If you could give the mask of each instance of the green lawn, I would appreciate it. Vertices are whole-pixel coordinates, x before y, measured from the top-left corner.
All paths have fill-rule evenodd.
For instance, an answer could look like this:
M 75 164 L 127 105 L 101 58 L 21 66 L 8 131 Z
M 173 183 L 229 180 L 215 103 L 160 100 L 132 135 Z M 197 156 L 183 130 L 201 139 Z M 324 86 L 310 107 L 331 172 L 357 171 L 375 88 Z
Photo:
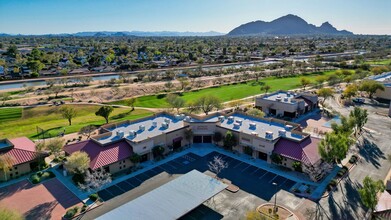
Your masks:
M 96 116 L 95 113 L 99 108 L 99 106 L 91 105 L 73 105 L 73 107 L 77 109 L 78 115 L 72 121 L 72 125 L 69 127 L 67 120 L 62 118 L 58 110 L 59 110 L 60 106 L 48 106 L 23 109 L 23 116 L 18 119 L 9 120 L 1 122 L 0 131 L 0 137 L 14 138 L 15 137 L 26 136 L 33 139 L 38 138 L 36 126 L 38 126 L 47 131 L 44 136 L 56 136 L 65 129 L 65 134 L 78 132 L 81 127 L 92 124 L 98 126 L 104 124 L 105 120 L 101 117 Z M 111 115 L 111 118 L 110 122 L 127 120 L 128 119 L 135 119 L 145 117 L 153 114 L 152 112 L 145 110 L 134 110 L 131 113 L 129 109 L 123 108 L 115 108 Z
M 22 117 L 22 113 L 23 109 L 21 108 L 0 108 L 0 123 L 2 123 L 6 121 L 18 119 Z
M 313 81 L 316 76 L 323 75 L 331 75 L 336 71 L 326 71 L 328 72 L 315 73 L 285 78 L 269 77 L 259 81 L 261 82 L 250 81 L 246 83 L 240 83 L 233 85 L 219 86 L 221 87 L 203 89 L 197 91 L 185 92 L 181 94 L 182 98 L 187 102 L 198 98 L 204 95 L 213 95 L 221 99 L 223 102 L 238 99 L 244 98 L 250 96 L 259 94 L 264 91 L 260 91 L 260 85 L 265 83 L 271 87 L 270 91 L 283 90 L 287 90 L 294 89 L 300 87 L 300 78 L 305 77 Z M 143 96 L 136 99 L 135 106 L 139 107 L 158 108 L 162 108 L 169 107 L 165 99 L 165 95 L 151 95 L 147 96 Z M 124 105 L 124 101 L 117 101 L 110 104 Z
M 381 60 L 366 61 L 365 63 L 367 64 L 374 65 L 391 65 L 391 59 L 383 59 Z

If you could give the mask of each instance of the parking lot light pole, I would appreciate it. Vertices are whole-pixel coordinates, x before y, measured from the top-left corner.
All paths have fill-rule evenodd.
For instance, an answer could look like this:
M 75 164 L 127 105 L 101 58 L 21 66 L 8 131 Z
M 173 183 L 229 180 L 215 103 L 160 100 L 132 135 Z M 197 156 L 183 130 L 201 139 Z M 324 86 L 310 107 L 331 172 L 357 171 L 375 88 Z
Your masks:
M 274 208 L 274 213 L 277 213 L 277 208 L 276 204 L 277 196 L 277 184 L 278 183 L 274 182 L 271 184 L 275 186 L 275 193 Z

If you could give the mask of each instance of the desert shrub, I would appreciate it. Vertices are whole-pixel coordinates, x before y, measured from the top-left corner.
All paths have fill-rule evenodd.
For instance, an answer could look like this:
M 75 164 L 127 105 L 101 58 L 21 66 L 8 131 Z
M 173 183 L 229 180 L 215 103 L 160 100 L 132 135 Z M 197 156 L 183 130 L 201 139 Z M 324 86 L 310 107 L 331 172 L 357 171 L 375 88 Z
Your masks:
M 89 195 L 89 198 L 90 200 L 95 202 L 99 197 L 98 196 L 95 192 L 94 194 Z
M 36 184 L 40 182 L 40 179 L 38 175 L 35 174 L 31 176 L 31 182 L 34 184 Z
M 78 207 L 74 207 L 74 208 L 69 209 L 64 216 L 65 218 L 69 219 L 75 216 L 79 208 Z

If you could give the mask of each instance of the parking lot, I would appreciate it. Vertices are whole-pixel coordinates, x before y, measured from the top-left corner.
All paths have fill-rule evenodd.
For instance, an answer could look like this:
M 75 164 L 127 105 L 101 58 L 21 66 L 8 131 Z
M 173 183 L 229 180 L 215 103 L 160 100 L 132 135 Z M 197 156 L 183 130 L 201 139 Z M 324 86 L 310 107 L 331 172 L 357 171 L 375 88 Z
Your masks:
M 167 162 L 161 165 L 130 178 L 100 191 L 98 193 L 101 198 L 106 201 L 111 199 L 135 188 L 142 184 L 144 182 L 163 172 L 166 172 L 170 174 L 183 174 L 195 169 L 201 172 L 208 170 L 207 162 L 212 161 L 215 156 L 220 156 L 229 164 L 228 168 L 224 169 L 219 175 L 220 178 L 225 178 L 231 181 L 241 189 L 264 200 L 269 201 L 277 191 L 281 190 L 288 191 L 296 182 L 241 161 L 217 152 L 213 152 L 203 157 L 190 153 Z M 273 182 L 277 184 L 277 189 L 273 184 Z

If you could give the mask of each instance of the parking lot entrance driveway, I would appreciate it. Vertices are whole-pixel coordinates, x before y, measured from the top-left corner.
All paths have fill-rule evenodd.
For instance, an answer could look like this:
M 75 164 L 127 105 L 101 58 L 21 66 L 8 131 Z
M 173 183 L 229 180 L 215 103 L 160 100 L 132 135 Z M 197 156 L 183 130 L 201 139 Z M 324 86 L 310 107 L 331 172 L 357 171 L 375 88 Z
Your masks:
M 32 219 L 32 220 L 41 219 L 53 219 L 57 220 L 62 218 L 68 208 L 78 205 L 81 206 L 81 201 L 59 181 L 56 178 L 43 182 L 42 184 L 34 185 L 25 180 L 6 187 L 0 188 L 0 205 L 17 211 L 23 214 L 27 220 Z

